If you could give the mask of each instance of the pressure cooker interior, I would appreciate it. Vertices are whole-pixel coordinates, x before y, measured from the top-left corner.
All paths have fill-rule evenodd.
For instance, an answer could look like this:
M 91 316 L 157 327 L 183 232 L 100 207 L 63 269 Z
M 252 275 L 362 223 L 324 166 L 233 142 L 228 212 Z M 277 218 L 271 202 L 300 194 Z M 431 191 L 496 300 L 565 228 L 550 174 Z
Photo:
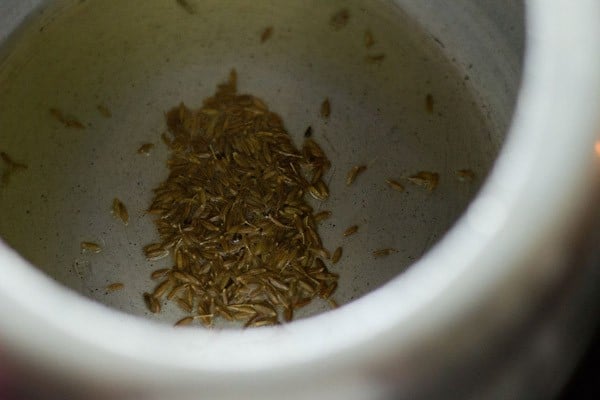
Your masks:
M 142 248 L 158 239 L 149 208 L 156 187 L 167 177 L 169 150 L 160 137 L 167 129 L 164 113 L 182 102 L 195 109 L 236 69 L 239 92 L 257 96 L 281 118 L 293 142 L 300 148 L 310 126 L 311 138 L 319 144 L 332 164 L 324 178 L 331 192 L 327 201 L 312 203 L 315 211 L 331 210 L 331 217 L 318 225 L 325 249 L 344 248 L 338 263 L 327 268 L 340 276 L 333 298 L 340 306 L 368 293 L 405 271 L 448 231 L 480 189 L 500 149 L 516 97 L 520 54 L 502 54 L 506 38 L 494 38 L 492 24 L 473 6 L 470 13 L 446 3 L 435 13 L 420 2 L 400 1 L 227 1 L 102 0 L 45 2 L 18 33 L 4 43 L 0 67 L 0 171 L 4 176 L 0 191 L 0 237 L 36 267 L 65 286 L 110 307 L 171 324 L 186 314 L 174 304 L 165 300 L 161 314 L 149 313 L 142 295 L 155 285 L 149 274 L 157 269 L 171 266 L 171 257 L 148 262 Z M 296 312 L 296 319 L 331 309 L 331 302 L 316 300 Z M 110 211 L 115 197 L 128 207 L 128 225 L 121 223 Z M 433 188 L 412 179 L 420 173 L 438 174 L 440 180 Z M 357 165 L 367 168 L 348 186 L 347 174 Z M 477 24 L 452 23 L 459 13 L 465 19 L 479 17 Z M 81 247 L 83 241 L 100 245 L 100 253 Z M 517 38 L 523 21 L 516 21 L 512 31 Z M 357 233 L 344 237 L 347 227 L 358 226 Z M 328 98 L 330 115 L 324 117 L 322 107 Z M 121 290 L 107 290 L 112 283 L 123 283 Z M 149 142 L 149 155 L 137 150 Z

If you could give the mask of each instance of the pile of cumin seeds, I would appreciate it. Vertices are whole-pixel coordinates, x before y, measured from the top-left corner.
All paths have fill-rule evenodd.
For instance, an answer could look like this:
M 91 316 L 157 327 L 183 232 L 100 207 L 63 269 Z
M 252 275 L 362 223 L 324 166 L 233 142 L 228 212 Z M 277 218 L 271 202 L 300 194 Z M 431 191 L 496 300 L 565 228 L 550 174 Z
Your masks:
M 153 292 L 144 294 L 145 301 L 152 312 L 160 312 L 160 303 L 165 296 L 189 314 L 184 324 L 197 320 L 210 327 L 216 318 L 242 322 L 246 327 L 278 324 L 281 320 L 290 321 L 296 310 L 318 297 L 329 299 L 337 287 L 338 276 L 328 270 L 325 263 L 330 254 L 322 245 L 312 208 L 304 198 L 307 194 L 319 200 L 326 200 L 330 192 L 322 178 L 331 164 L 315 140 L 306 139 L 302 149 L 298 150 L 287 133 L 279 116 L 269 110 L 263 101 L 251 95 L 237 93 L 237 74 L 232 69 L 228 82 L 219 85 L 215 95 L 204 100 L 202 108 L 193 111 L 182 104 L 165 114 L 170 134 L 167 141 L 171 154 L 167 164 L 170 171 L 168 178 L 154 190 L 155 195 L 148 212 L 153 216 L 161 241 L 145 246 L 146 258 L 153 260 L 169 256 L 173 259 L 172 268 L 156 271 L 151 276 L 160 280 Z

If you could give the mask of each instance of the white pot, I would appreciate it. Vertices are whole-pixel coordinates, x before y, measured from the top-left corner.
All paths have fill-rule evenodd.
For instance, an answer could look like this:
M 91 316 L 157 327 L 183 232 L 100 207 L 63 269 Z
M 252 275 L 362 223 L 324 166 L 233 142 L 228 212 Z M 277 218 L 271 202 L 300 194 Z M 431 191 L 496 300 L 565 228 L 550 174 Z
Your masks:
M 65 272 L 58 263 L 78 245 L 76 234 L 86 224 L 48 212 L 62 201 L 100 196 L 111 181 L 115 190 L 142 197 L 144 193 L 131 186 L 135 173 L 113 174 L 107 162 L 105 178 L 94 180 L 87 195 L 72 186 L 78 171 L 84 173 L 81 154 L 56 153 L 57 129 L 41 115 L 60 98 L 74 110 L 91 99 L 72 95 L 79 88 L 63 82 L 81 82 L 86 73 L 106 72 L 96 87 L 138 82 L 140 92 L 164 93 L 171 105 L 176 98 L 198 103 L 235 62 L 238 72 L 252 70 L 251 61 L 240 61 L 218 41 L 232 31 L 218 31 L 211 39 L 223 63 L 207 67 L 213 74 L 193 99 L 194 91 L 171 93 L 169 87 L 180 76 L 179 88 L 185 88 L 190 72 L 173 73 L 164 79 L 135 80 L 154 71 L 146 57 L 152 50 L 179 53 L 172 47 L 161 48 L 161 35 L 174 35 L 172 27 L 159 27 L 147 47 L 136 47 L 136 36 L 122 37 L 129 29 L 115 14 L 114 33 L 87 35 L 111 26 L 107 18 L 86 15 L 86 9 L 106 12 L 107 8 L 61 2 L 46 8 L 46 1 L 4 1 L 0 3 L 0 39 L 9 49 L 59 36 L 64 26 L 55 21 L 92 21 L 63 45 L 64 59 L 41 54 L 22 59 L 3 52 L 3 62 L 12 67 L 0 70 L 0 104 L 11 104 L 11 115 L 31 106 L 6 93 L 37 93 L 36 104 L 45 111 L 20 120 L 22 131 L 6 112 L 0 111 L 0 149 L 22 149 L 31 167 L 1 194 L 3 235 L 12 247 L 0 241 L 0 363 L 12 380 L 32 395 L 58 399 L 66 395 L 84 398 L 330 398 L 335 399 L 416 398 L 549 398 L 559 391 L 579 356 L 598 315 L 600 272 L 600 212 L 597 206 L 600 195 L 600 5 L 595 0 L 530 0 L 526 2 L 526 47 L 520 90 L 518 85 L 523 34 L 522 4 L 511 1 L 389 1 L 380 10 L 401 6 L 405 17 L 427 30 L 458 70 L 469 72 L 471 88 L 488 111 L 487 122 L 494 136 L 484 143 L 492 150 L 481 156 L 483 174 L 512 117 L 511 127 L 487 179 L 464 213 L 435 245 L 400 275 L 373 272 L 376 283 L 383 285 L 372 291 L 359 284 L 360 297 L 335 310 L 272 328 L 237 330 L 178 329 L 130 314 L 143 314 L 142 301 L 136 297 L 104 300 L 112 309 L 88 298 L 96 296 L 75 285 L 81 271 Z M 292 2 L 277 6 L 227 4 L 240 12 L 229 15 L 243 33 L 245 24 L 264 24 L 275 17 L 274 48 L 295 39 L 282 20 L 294 27 L 294 18 L 306 10 L 305 24 L 317 26 L 319 12 L 327 17 L 340 3 Z M 351 30 L 361 19 L 382 20 L 380 41 L 393 43 L 392 15 L 360 13 L 359 2 L 351 2 Z M 111 120 L 133 129 L 138 123 L 159 133 L 162 114 L 146 110 Z M 322 58 L 350 57 L 353 52 L 315 34 L 306 38 Z M 119 153 L 91 134 L 101 122 L 100 116 L 83 135 L 69 140 L 109 153 Z M 172 13 L 166 3 L 122 2 L 123 15 L 148 15 L 142 7 L 165 7 L 151 15 Z M 122 60 L 122 67 L 102 70 L 92 50 L 117 52 L 134 43 L 122 57 L 107 58 L 107 63 Z M 461 212 L 461 201 L 471 199 L 471 191 L 461 200 L 448 200 L 449 215 L 436 235 L 441 235 Z M 274 81 L 296 68 L 260 52 L 272 63 Z M 64 197 L 40 199 L 36 191 L 45 184 L 58 186 Z M 454 156 L 478 149 L 459 141 L 442 145 Z M 128 232 L 139 247 L 148 239 L 147 224 Z M 248 78 L 251 86 L 274 96 L 273 85 L 266 80 Z M 277 104 L 293 129 L 302 112 Z M 65 248 L 45 269 L 44 247 Z M 31 205 L 45 220 L 22 215 L 18 205 Z M 303 101 L 314 104 L 324 96 L 316 85 Z M 346 273 L 377 269 L 372 260 L 361 259 L 360 266 Z M 106 279 L 107 274 L 88 266 L 86 279 Z M 135 251 L 109 253 L 118 262 L 126 263 Z M 384 63 L 373 79 L 382 79 L 396 67 Z M 113 104 L 135 104 L 134 94 L 128 98 L 111 97 Z M 211 25 L 211 14 L 196 13 L 199 23 Z M 30 75 L 32 84 L 18 72 L 32 70 L 48 75 Z M 325 86 L 345 69 L 324 74 Z M 350 138 L 342 149 L 358 148 L 361 142 Z M 404 229 L 422 232 L 418 219 Z M 200 11 L 213 2 L 189 2 Z M 47 163 L 27 156 L 49 153 Z M 379 137 L 383 147 L 395 132 Z M 37 32 L 25 30 L 30 16 Z M 63 236 L 55 241 L 50 234 L 52 227 Z M 102 221 L 103 208 L 90 218 Z M 141 272 L 130 271 L 123 276 L 132 279 Z M 288 93 L 304 93 L 300 84 Z M 42 60 L 54 60 L 46 65 L 35 65 Z M 430 212 L 446 210 L 438 204 Z M 44 175 L 46 168 L 60 174 Z M 49 242 L 37 240 L 44 233 Z M 60 71 L 73 72 L 61 78 Z M 100 221 L 92 229 L 103 229 Z

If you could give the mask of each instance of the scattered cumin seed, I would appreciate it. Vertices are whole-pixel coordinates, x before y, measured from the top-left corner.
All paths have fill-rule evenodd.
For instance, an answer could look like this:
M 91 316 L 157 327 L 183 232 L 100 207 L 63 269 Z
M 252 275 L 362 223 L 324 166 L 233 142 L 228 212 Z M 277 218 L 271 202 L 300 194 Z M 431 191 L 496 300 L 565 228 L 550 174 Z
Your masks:
M 113 198 L 112 208 L 112 212 L 114 216 L 118 218 L 126 225 L 128 225 L 129 217 L 128 212 L 125 205 L 117 198 Z
M 156 249 L 158 250 L 148 251 L 145 253 L 147 261 L 156 261 L 164 258 L 168 256 L 169 255 L 169 251 L 165 249 Z
M 170 271 L 170 269 L 166 268 L 162 268 L 164 269 L 159 269 L 152 272 L 151 277 L 151 279 L 155 280 L 158 279 L 162 278 L 168 275 Z
M 323 102 L 321 106 L 320 112 L 322 117 L 325 118 L 329 118 L 329 117 L 331 113 L 331 106 L 329 98 L 326 98 Z
M 416 174 L 408 178 L 408 181 L 415 185 L 420 186 L 424 188 L 429 191 L 433 191 L 437 186 L 439 182 L 439 174 L 437 173 L 425 171 L 421 171 Z
M 111 111 L 105 106 L 100 104 L 101 105 L 97 105 L 97 109 L 102 116 L 106 118 L 110 118 L 112 115 Z
M 138 148 L 137 153 L 140 154 L 148 156 L 155 145 L 152 143 L 144 143 Z
M 366 62 L 372 64 L 376 64 L 380 63 L 385 59 L 386 55 L 383 53 L 378 53 L 380 54 L 367 55 L 365 58 Z
M 429 93 L 428 93 L 425 98 L 425 108 L 428 113 L 433 113 L 434 109 L 434 102 L 433 95 Z
M 14 169 L 27 169 L 28 167 L 26 164 L 19 162 L 13 160 L 6 152 L 2 151 L 0 153 L 0 157 L 9 168 Z
M 194 317 L 188 316 L 177 321 L 174 325 L 175 326 L 184 326 L 189 325 L 194 321 Z
M 334 252 L 331 258 L 332 265 L 333 264 L 337 264 L 339 261 L 342 255 L 342 247 L 337 247 Z
M 321 180 L 320 180 L 314 184 L 309 186 L 308 189 L 309 194 L 313 197 L 318 200 L 325 200 L 327 199 L 329 195 L 329 191 L 325 183 Z
M 314 214 L 313 218 L 317 223 L 327 219 L 331 217 L 332 213 L 332 212 L 328 210 L 325 210 Z
M 364 43 L 366 48 L 369 48 L 373 46 L 375 42 L 374 38 L 371 31 L 368 28 L 365 32 L 364 37 Z
M 348 237 L 346 236 L 350 236 L 354 234 L 358 231 L 358 225 L 353 225 L 349 227 L 343 232 L 343 236 Z
M 330 24 L 334 30 L 339 30 L 346 26 L 349 20 L 350 16 L 349 10 L 344 8 L 338 11 L 331 16 L 330 20 Z
M 462 182 L 471 182 L 475 179 L 476 175 L 475 174 L 472 170 L 468 169 L 462 169 L 456 171 L 456 175 L 458 180 Z
M 273 33 L 273 27 L 271 26 L 269 26 L 262 31 L 261 36 L 261 43 L 263 43 L 269 39 L 270 39 Z
M 167 279 L 157 285 L 154 290 L 152 294 L 152 296 L 156 298 L 156 299 L 160 299 L 169 289 L 170 288 L 172 283 L 169 279 Z
M 92 242 L 84 241 L 80 243 L 80 247 L 82 251 L 87 252 L 94 253 L 98 253 L 102 250 L 101 246 L 94 242 Z
M 176 0 L 177 4 L 182 8 L 189 14 L 193 14 L 192 15 L 196 13 L 195 8 L 186 0 Z
M 385 249 L 381 249 L 373 251 L 373 253 L 372 253 L 375 258 L 379 258 L 391 255 L 391 254 L 399 252 L 396 249 L 392 248 L 383 248 Z
M 21 170 L 28 169 L 28 166 L 26 164 L 19 162 L 13 160 L 5 151 L 0 152 L 0 157 L 6 166 L 5 170 L 3 171 L 2 178 L 2 184 L 8 184 L 11 175 L 16 171 Z
M 404 187 L 402 184 L 395 180 L 391 179 L 387 179 L 386 182 L 388 185 L 388 186 L 397 191 L 402 192 L 404 191 Z
M 355 166 L 348 172 L 346 180 L 346 185 L 348 186 L 352 184 L 354 182 L 358 175 L 365 171 L 368 168 L 364 165 L 358 165 L 360 166 Z
M 143 296 L 145 303 L 147 307 L 152 313 L 156 313 L 160 312 L 161 308 L 160 303 L 157 299 L 150 294 L 148 293 L 144 293 Z
M 106 290 L 110 292 L 116 291 L 120 290 L 124 288 L 124 284 L 119 282 L 117 282 L 107 285 Z
M 85 129 L 85 126 L 77 119 L 73 117 L 68 117 L 63 114 L 62 111 L 56 108 L 50 108 L 49 110 L 51 115 L 57 120 L 62 123 L 65 127 L 70 128 L 81 129 Z

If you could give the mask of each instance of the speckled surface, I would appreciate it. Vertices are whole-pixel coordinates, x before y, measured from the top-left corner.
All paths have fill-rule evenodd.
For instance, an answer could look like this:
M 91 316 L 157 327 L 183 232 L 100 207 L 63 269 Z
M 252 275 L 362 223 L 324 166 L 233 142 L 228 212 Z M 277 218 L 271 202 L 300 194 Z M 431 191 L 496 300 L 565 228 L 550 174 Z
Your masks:
M 335 298 L 341 305 L 369 292 L 405 270 L 445 233 L 469 203 L 492 164 L 502 137 L 469 81 L 468 59 L 459 64 L 446 56 L 444 47 L 391 4 L 356 0 L 344 3 L 351 13 L 346 27 L 334 31 L 327 21 L 343 2 L 316 2 L 310 7 L 275 2 L 214 1 L 192 2 L 196 12 L 190 15 L 174 2 L 105 0 L 101 2 L 81 2 L 64 10 L 48 8 L 31 26 L 0 68 L 0 149 L 30 167 L 16 174 L 0 190 L 0 236 L 48 275 L 82 294 L 126 313 L 147 315 L 141 294 L 152 287 L 149 272 L 169 262 L 145 262 L 141 248 L 157 237 L 150 217 L 144 214 L 156 185 L 165 177 L 167 152 L 159 137 L 165 129 L 163 112 L 181 101 L 197 107 L 234 66 L 238 72 L 240 90 L 262 97 L 271 109 L 280 114 L 297 144 L 309 124 L 333 164 L 328 177 L 331 199 L 314 207 L 333 210 L 333 217 L 321 226 L 320 232 L 328 249 L 343 246 L 345 255 L 333 269 L 341 275 Z M 385 178 L 401 179 L 422 170 L 440 172 L 440 185 L 432 194 L 408 184 L 402 194 L 387 188 Z M 81 120 L 87 129 L 67 129 L 48 113 L 52 106 Z M 130 222 L 126 227 L 110 214 L 112 198 L 119 197 L 129 208 Z M 345 187 L 346 172 L 357 163 L 369 166 L 352 187 Z M 171 323 L 181 317 L 174 305 L 166 305 L 162 314 L 148 317 Z M 95 241 L 104 247 L 100 254 L 81 254 L 80 241 Z M 457 182 L 455 170 L 469 168 L 478 176 L 473 183 Z M 319 105 L 326 96 L 331 99 L 332 115 L 328 122 L 319 117 Z M 397 248 L 398 253 L 375 261 L 371 251 L 385 247 Z M 137 154 L 135 149 L 147 141 L 157 145 L 148 157 Z M 317 301 L 297 315 L 302 317 L 327 309 Z M 364 30 L 371 29 L 376 43 L 369 49 L 364 48 Z M 124 282 L 124 290 L 108 294 L 104 288 L 111 282 Z M 273 36 L 261 45 L 260 34 L 266 26 L 274 26 Z M 357 223 L 360 233 L 343 239 L 342 230 Z M 386 54 L 383 62 L 372 64 L 364 61 L 367 55 Z M 430 93 L 434 99 L 433 113 L 426 112 L 425 97 Z M 106 106 L 113 115 L 108 119 L 96 110 L 98 105 Z

